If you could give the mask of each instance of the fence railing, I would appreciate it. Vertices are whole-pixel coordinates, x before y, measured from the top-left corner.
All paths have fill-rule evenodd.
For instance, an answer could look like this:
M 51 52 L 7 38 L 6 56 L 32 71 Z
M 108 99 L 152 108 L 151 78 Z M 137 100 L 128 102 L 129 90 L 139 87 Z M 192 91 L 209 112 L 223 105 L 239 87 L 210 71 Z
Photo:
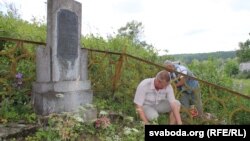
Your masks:
M 114 111 L 119 112 L 133 116 L 137 115 L 134 108 L 133 99 L 136 88 L 140 81 L 145 78 L 154 77 L 157 72 L 163 69 L 168 69 L 161 65 L 130 55 L 125 52 L 120 53 L 84 48 L 89 51 L 88 55 L 88 70 L 89 78 L 92 84 L 92 88 L 94 92 L 94 99 L 99 99 L 96 104 L 101 108 L 106 109 L 110 108 Z M 200 79 L 195 77 L 190 77 L 200 82 L 200 91 L 202 95 L 202 101 L 205 118 L 193 118 L 189 113 L 189 109 L 182 108 L 182 110 L 184 121 L 188 124 L 250 124 L 250 96 L 232 90 Z M 35 47 L 38 45 L 46 45 L 46 43 L 0 37 L 0 96 L 0 100 L 15 94 L 17 91 L 25 89 L 24 93 L 31 94 L 31 83 L 35 81 Z M 176 97 L 179 98 L 182 94 L 172 82 Z M 102 100 L 106 102 L 99 102 Z M 185 74 L 179 73 L 185 76 Z

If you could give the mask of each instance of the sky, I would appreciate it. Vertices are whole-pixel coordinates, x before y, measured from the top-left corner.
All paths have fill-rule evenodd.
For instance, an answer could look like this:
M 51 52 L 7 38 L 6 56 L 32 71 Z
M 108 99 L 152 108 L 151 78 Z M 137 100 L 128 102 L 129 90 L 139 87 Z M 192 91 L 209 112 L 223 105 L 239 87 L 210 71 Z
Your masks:
M 119 28 L 134 20 L 142 23 L 144 30 L 142 39 L 148 43 L 153 45 L 160 55 L 166 54 L 165 50 L 169 50 L 167 54 L 200 53 L 220 51 L 230 51 L 239 49 L 238 42 L 245 42 L 250 36 L 250 0 L 75 0 L 82 4 L 82 34 L 86 35 L 91 33 L 100 36 L 105 37 L 116 34 Z M 28 21 L 35 17 L 39 19 L 46 19 L 47 15 L 46 0 L 0 0 L 0 11 L 4 11 L 5 3 L 13 3 L 19 11 L 21 18 Z

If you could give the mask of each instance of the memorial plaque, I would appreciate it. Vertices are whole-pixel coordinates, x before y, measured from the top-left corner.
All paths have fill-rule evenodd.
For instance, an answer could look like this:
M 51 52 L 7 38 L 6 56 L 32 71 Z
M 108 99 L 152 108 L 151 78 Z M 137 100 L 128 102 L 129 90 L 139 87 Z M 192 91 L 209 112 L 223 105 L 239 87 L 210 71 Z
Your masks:
M 59 57 L 73 62 L 78 56 L 78 18 L 76 14 L 75 13 L 65 9 L 61 9 L 58 13 L 57 18 L 58 36 L 57 53 L 57 57 Z

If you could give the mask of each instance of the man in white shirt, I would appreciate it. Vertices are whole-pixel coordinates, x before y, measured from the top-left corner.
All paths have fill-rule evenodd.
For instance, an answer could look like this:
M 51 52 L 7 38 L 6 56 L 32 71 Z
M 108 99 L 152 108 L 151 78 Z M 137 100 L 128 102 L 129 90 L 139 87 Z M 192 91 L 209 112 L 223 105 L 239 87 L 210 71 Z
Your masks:
M 153 120 L 158 118 L 160 112 L 161 113 L 169 113 L 170 117 L 170 121 L 169 119 L 170 124 L 177 124 L 181 125 L 182 121 L 180 115 L 180 105 L 181 105 L 179 101 L 175 99 L 174 92 L 172 87 L 170 84 L 170 73 L 165 70 L 158 72 L 155 78 L 148 78 L 141 81 L 137 88 L 134 99 L 134 102 L 136 106 L 136 109 L 139 114 L 140 118 L 145 124 L 149 124 L 149 122 Z

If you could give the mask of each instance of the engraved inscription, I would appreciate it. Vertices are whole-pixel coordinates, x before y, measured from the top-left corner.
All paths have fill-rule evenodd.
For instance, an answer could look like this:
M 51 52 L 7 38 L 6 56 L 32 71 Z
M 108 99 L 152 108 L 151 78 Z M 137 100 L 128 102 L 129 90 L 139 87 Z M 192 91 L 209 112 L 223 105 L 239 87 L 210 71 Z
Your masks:
M 59 57 L 73 62 L 78 56 L 78 18 L 76 14 L 75 13 L 65 9 L 61 9 L 58 13 L 57 18 L 58 36 L 57 53 L 57 57 Z

